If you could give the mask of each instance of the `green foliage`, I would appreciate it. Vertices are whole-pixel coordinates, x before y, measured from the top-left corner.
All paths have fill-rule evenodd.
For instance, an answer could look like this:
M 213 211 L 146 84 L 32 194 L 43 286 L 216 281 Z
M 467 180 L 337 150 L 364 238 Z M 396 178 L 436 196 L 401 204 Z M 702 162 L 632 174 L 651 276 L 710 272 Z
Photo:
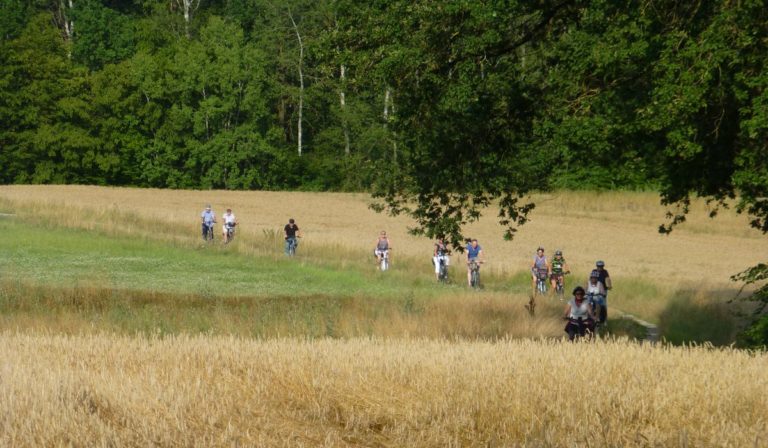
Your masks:
M 739 342 L 745 346 L 755 348 L 765 348 L 768 344 L 768 265 L 761 263 L 742 272 L 731 278 L 735 281 L 744 282 L 745 285 L 754 285 L 759 286 L 752 294 L 745 299 L 755 303 L 755 308 L 753 312 L 750 326 L 744 332 L 739 335 Z

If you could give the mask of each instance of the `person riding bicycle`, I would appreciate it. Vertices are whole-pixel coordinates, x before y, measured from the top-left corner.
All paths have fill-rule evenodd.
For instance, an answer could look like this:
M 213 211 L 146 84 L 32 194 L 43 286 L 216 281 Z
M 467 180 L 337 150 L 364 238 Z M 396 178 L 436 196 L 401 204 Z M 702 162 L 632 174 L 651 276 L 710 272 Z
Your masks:
M 612 289 L 612 285 L 610 277 L 608 271 L 604 268 L 605 264 L 601 259 L 596 262 L 596 270 L 599 274 L 598 279 L 603 285 L 606 290 L 606 298 L 607 296 L 607 292 Z
M 446 267 L 449 265 L 449 256 L 450 252 L 445 243 L 443 237 L 438 237 L 434 246 L 433 257 L 433 262 L 435 269 L 435 274 L 438 281 L 440 280 L 440 262 L 442 261 Z
M 551 272 L 550 279 L 551 287 L 553 291 L 556 289 L 557 281 L 560 280 L 560 284 L 564 286 L 564 275 L 569 273 L 570 271 L 566 262 L 563 256 L 562 251 L 557 249 L 551 262 Z
M 204 210 L 201 214 L 202 232 L 203 239 L 206 240 L 210 232 L 211 239 L 213 239 L 213 226 L 216 222 L 216 218 L 215 214 L 212 210 L 210 204 L 207 204 Z
M 386 231 L 382 230 L 379 235 L 374 251 L 377 261 L 377 266 L 381 266 L 381 262 L 382 258 L 386 255 L 391 261 L 391 257 L 389 254 L 392 248 L 391 242 L 387 236 Z
M 467 247 L 467 270 L 468 286 L 472 287 L 472 267 L 473 261 L 478 264 L 483 264 L 483 251 L 481 247 L 478 243 L 477 239 L 473 238 L 470 243 Z
M 603 284 L 600 280 L 600 274 L 598 270 L 593 270 L 591 273 L 587 284 L 586 295 L 591 304 L 600 324 L 606 323 L 607 315 L 607 303 L 606 298 L 607 292 Z
M 236 225 L 237 225 L 237 221 L 235 216 L 232 212 L 232 208 L 227 208 L 226 213 L 222 216 L 223 220 L 222 232 L 222 236 L 225 242 L 229 241 L 227 240 L 228 232 L 233 232 Z
M 535 255 L 531 266 L 532 280 L 532 287 L 535 292 L 537 285 L 537 280 L 540 278 L 545 279 L 549 277 L 551 272 L 551 268 L 549 263 L 544 253 L 544 248 L 541 246 L 539 246 Z
M 288 222 L 284 227 L 285 241 L 285 254 L 290 256 L 291 252 L 291 247 L 295 250 L 298 244 L 297 238 L 300 237 L 299 231 L 299 227 L 295 224 L 295 220 L 291 217 Z
M 589 301 L 585 300 L 585 289 L 578 285 L 573 291 L 573 297 L 566 305 L 564 311 L 564 319 L 568 320 L 564 330 L 569 335 L 569 339 L 573 341 L 577 335 L 584 336 L 587 331 L 594 332 L 594 325 L 595 317 Z

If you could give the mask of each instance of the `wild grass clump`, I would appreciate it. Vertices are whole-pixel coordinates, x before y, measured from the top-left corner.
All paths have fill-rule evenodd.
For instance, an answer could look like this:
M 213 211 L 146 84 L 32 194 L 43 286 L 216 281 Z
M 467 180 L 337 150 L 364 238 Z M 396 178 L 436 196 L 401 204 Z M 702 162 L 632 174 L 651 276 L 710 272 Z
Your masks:
M 578 344 L 534 340 L 462 341 L 369 338 L 345 340 L 272 339 L 262 340 L 204 336 L 129 338 L 106 335 L 76 337 L 6 333 L 0 335 L 0 409 L 0 445 L 18 447 L 35 446 L 410 446 L 763 446 L 768 439 L 768 354 L 706 347 L 643 346 L 620 340 Z

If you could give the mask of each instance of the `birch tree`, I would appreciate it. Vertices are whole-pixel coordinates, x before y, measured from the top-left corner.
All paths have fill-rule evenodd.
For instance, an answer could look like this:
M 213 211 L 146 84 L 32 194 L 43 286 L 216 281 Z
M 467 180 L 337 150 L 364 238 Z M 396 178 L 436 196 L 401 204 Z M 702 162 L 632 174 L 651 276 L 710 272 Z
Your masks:
M 342 128 L 344 137 L 345 155 L 349 156 L 351 152 L 349 130 L 346 115 L 346 97 L 345 93 L 346 75 L 346 66 L 342 63 L 340 66 L 340 81 L 341 87 L 339 91 Z
M 303 110 L 304 86 L 303 59 L 304 61 L 304 46 L 301 34 L 300 34 L 299 29 L 291 11 L 290 8 L 286 11 L 290 20 L 297 39 L 299 50 L 299 55 L 297 67 L 298 71 L 300 87 L 299 92 L 298 115 L 297 130 L 297 147 L 298 155 L 302 156 L 302 132 Z
M 196 12 L 200 5 L 201 0 L 173 0 L 174 2 L 182 11 L 185 23 L 185 32 L 188 38 L 190 36 L 189 29 L 189 25 L 193 17 L 193 14 Z

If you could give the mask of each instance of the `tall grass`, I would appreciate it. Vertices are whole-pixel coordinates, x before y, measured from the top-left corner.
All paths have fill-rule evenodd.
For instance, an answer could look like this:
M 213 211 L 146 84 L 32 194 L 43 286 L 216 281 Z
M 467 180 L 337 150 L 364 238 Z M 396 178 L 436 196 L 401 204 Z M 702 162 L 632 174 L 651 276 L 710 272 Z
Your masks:
M 434 297 L 410 294 L 380 297 L 361 294 L 334 295 L 322 294 L 295 296 L 284 295 L 232 296 L 215 295 L 207 292 L 181 293 L 103 288 L 97 285 L 81 285 L 74 287 L 56 287 L 36 285 L 14 280 L 0 281 L 0 329 L 47 331 L 69 334 L 108 332 L 126 334 L 210 334 L 265 338 L 285 336 L 346 338 L 363 336 L 445 338 L 561 337 L 564 333 L 561 322 L 557 319 L 561 306 L 553 301 L 541 301 L 537 316 L 530 316 L 525 308 L 526 298 L 495 293 L 483 294 L 481 298 L 475 294 L 457 293 Z
M 370 339 L 332 340 L 273 339 L 263 341 L 213 337 L 126 338 L 106 335 L 70 337 L 5 333 L 0 336 L 0 409 L 0 445 L 7 446 L 464 446 L 764 446 L 768 441 L 768 358 L 766 354 L 696 347 L 678 348 L 642 346 L 619 341 L 593 344 L 574 344 L 528 340 L 487 342 Z

